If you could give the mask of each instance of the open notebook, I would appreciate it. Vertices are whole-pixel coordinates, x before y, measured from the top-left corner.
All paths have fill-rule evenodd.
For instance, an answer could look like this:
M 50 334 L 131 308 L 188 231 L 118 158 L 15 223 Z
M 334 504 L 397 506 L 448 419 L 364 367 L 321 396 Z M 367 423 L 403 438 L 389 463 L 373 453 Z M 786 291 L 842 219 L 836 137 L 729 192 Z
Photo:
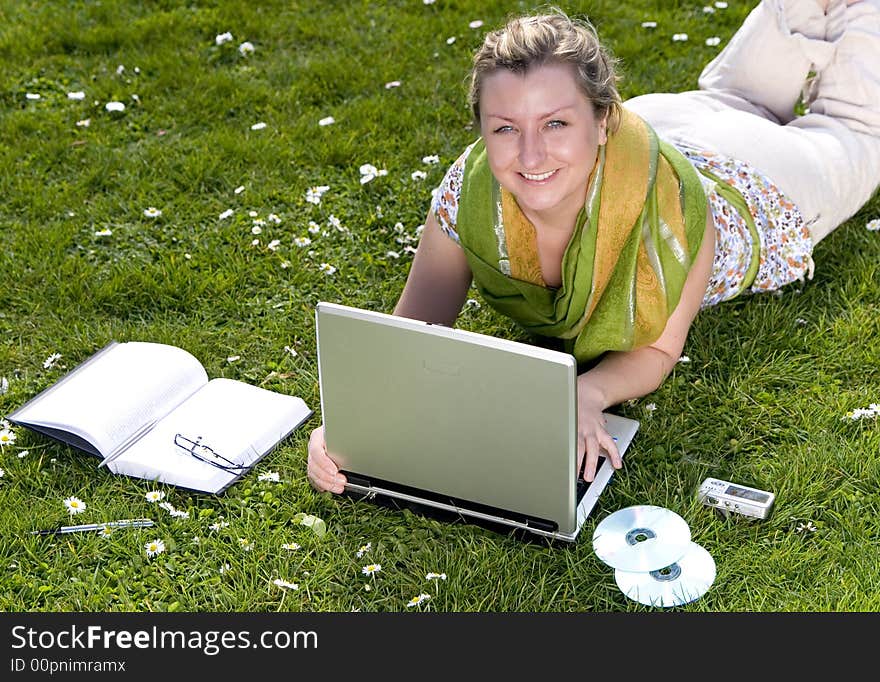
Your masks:
M 371 497 L 378 495 L 458 513 L 466 520 L 482 520 L 573 542 L 613 472 L 610 461 L 604 461 L 592 483 L 579 486 L 576 468 L 576 364 L 572 355 L 513 341 L 321 301 L 316 308 L 317 340 L 322 413 L 328 452 L 348 478 L 347 490 Z M 634 420 L 607 413 L 608 429 L 624 454 L 640 424 Z

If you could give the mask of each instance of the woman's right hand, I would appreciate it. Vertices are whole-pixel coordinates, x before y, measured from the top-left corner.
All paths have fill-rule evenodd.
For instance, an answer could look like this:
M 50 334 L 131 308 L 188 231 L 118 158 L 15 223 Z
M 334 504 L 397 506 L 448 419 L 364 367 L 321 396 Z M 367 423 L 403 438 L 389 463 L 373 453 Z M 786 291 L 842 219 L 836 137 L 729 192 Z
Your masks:
M 340 473 L 337 466 L 327 453 L 323 424 L 313 430 L 310 436 L 308 447 L 307 474 L 309 481 L 314 488 L 322 492 L 327 491 L 335 493 L 343 493 L 346 477 Z

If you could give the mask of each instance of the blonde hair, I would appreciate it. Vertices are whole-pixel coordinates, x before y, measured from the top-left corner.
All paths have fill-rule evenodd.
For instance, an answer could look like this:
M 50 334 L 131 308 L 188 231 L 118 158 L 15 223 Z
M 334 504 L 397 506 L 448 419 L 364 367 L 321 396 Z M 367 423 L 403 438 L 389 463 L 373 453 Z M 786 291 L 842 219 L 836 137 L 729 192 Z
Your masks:
M 553 8 L 550 13 L 512 18 L 503 28 L 487 34 L 482 45 L 474 55 L 469 95 L 469 102 L 478 126 L 480 121 L 480 96 L 484 78 L 499 69 L 506 69 L 515 73 L 524 73 L 533 68 L 548 64 L 569 64 L 573 66 L 577 85 L 593 106 L 597 118 L 608 114 L 608 130 L 615 131 L 619 120 L 621 99 L 616 86 L 618 79 L 615 69 L 617 60 L 600 43 L 595 29 L 589 21 L 572 19 L 560 10 Z

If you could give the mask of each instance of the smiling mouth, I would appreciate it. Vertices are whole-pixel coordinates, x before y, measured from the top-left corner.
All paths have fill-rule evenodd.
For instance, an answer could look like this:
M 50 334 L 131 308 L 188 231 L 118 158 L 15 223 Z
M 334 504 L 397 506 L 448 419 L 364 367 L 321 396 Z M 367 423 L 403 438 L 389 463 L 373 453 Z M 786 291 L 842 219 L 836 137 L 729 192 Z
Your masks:
M 521 176 L 530 181 L 542 181 L 548 179 L 556 173 L 558 169 L 538 174 L 534 174 L 523 172 L 520 173 Z

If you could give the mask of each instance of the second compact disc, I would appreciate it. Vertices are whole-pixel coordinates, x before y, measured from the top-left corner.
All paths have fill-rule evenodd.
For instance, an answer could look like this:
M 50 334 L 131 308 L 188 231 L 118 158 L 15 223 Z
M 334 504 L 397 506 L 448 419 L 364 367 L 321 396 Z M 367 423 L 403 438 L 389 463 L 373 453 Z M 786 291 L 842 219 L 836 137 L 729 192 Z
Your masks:
M 647 572 L 615 571 L 615 578 L 618 586 L 627 597 L 649 606 L 671 607 L 681 605 L 695 600 L 704 594 L 712 584 L 716 576 L 716 565 L 709 552 L 696 543 L 691 543 L 687 552 L 674 563 L 661 569 Z
M 669 509 L 651 505 L 638 505 L 622 509 L 609 515 L 598 524 L 593 535 L 593 548 L 598 557 L 606 564 L 616 569 L 627 571 L 653 571 L 673 564 L 685 554 L 691 543 L 690 529 L 683 518 Z

